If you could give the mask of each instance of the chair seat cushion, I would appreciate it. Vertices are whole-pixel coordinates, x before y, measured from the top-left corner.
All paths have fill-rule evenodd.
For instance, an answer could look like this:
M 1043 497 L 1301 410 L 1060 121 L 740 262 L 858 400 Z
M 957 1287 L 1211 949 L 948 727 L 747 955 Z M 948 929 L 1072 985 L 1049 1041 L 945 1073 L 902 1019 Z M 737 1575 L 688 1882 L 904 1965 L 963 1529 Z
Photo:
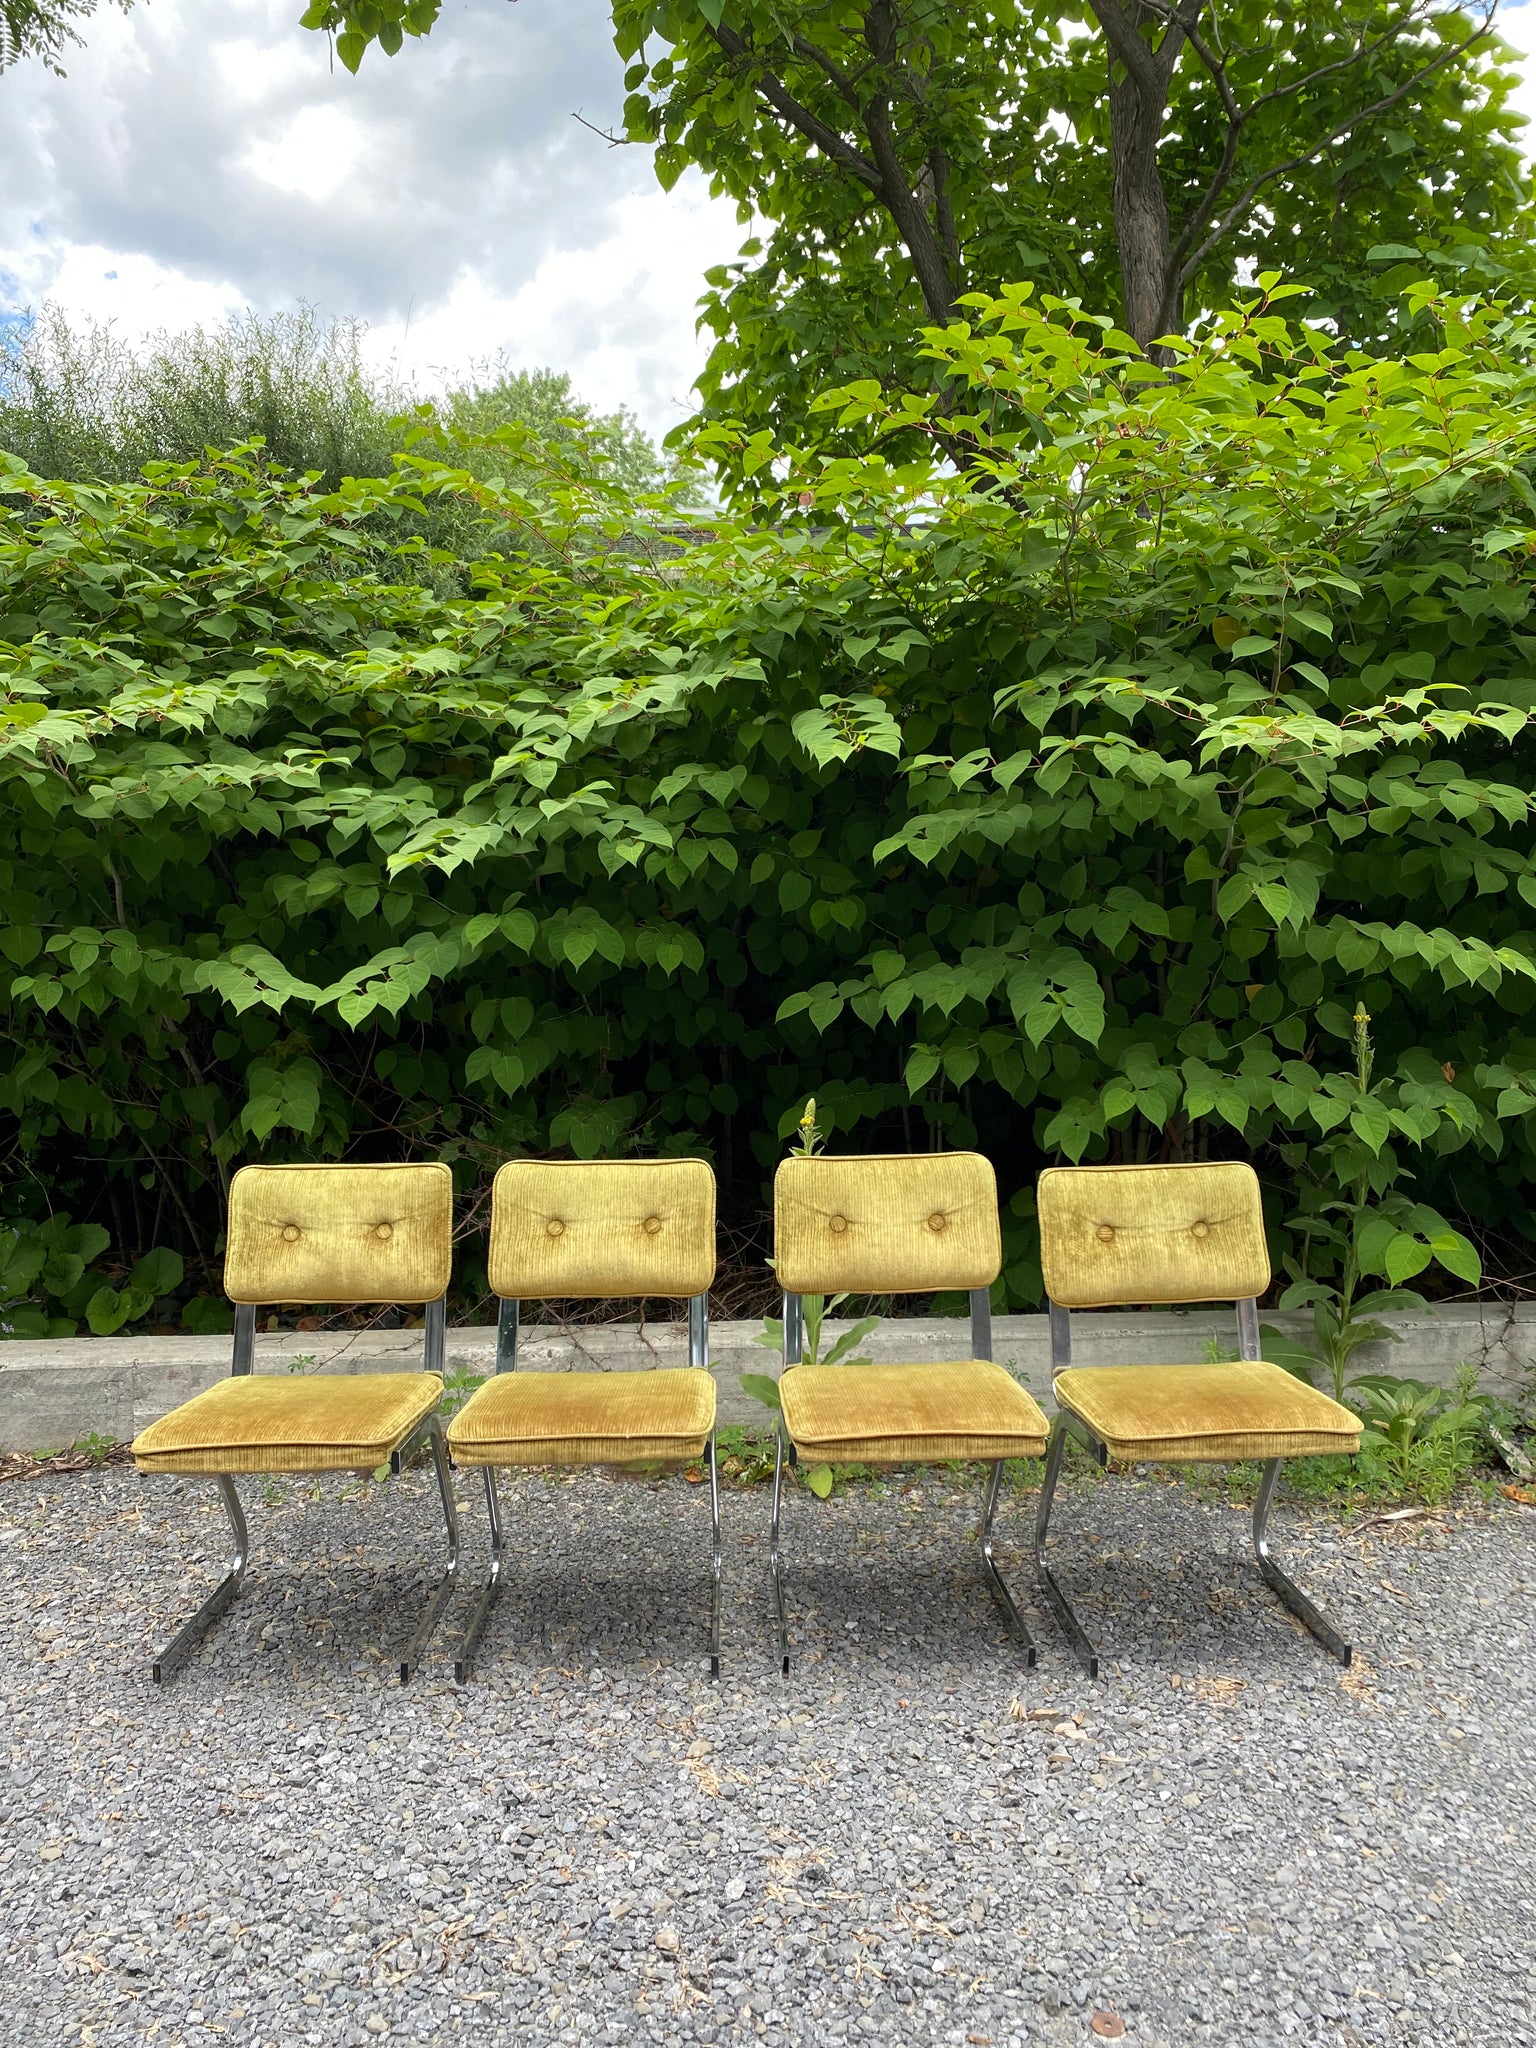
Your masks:
M 391 1374 L 331 1374 L 298 1377 L 257 1374 L 233 1376 L 189 1400 L 139 1434 L 131 1447 L 140 1471 L 192 1474 L 285 1473 L 375 1469 L 439 1406 L 443 1384 L 437 1375 L 417 1371 Z
M 717 1393 L 710 1373 L 697 1368 L 605 1372 L 505 1372 L 490 1380 L 472 1396 L 449 1427 L 448 1443 L 455 1462 L 462 1465 L 622 1464 L 635 1462 L 692 1460 L 702 1454 L 714 1425 Z
M 1352 1453 L 1358 1450 L 1362 1424 L 1355 1414 L 1271 1363 L 1249 1362 L 1161 1366 L 1115 1366 L 1064 1370 L 1054 1381 L 1057 1403 L 1082 1420 L 1115 1458 L 1137 1461 L 1211 1462 Z
M 820 1460 L 877 1463 L 1020 1458 L 1043 1455 L 1048 1431 L 1046 1419 L 1030 1394 L 1000 1366 L 984 1359 L 929 1364 L 796 1366 L 786 1369 L 779 1382 L 785 1425 L 798 1452 Z

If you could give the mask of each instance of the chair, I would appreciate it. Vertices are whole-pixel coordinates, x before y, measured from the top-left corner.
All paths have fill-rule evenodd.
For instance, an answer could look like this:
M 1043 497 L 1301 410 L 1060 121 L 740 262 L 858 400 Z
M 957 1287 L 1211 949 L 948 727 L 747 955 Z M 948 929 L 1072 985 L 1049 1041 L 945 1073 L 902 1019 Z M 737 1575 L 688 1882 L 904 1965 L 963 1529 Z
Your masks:
M 1036 1647 L 994 1561 L 992 1528 L 1004 1460 L 1044 1455 L 1047 1421 L 1029 1393 L 991 1359 L 990 1287 L 1002 1265 L 995 1178 L 989 1161 L 973 1153 L 942 1153 L 916 1156 L 792 1157 L 780 1163 L 775 1180 L 775 1264 L 784 1295 L 784 1349 L 769 1556 L 782 1672 L 790 1663 L 779 1550 L 784 1458 L 883 1464 L 959 1460 L 990 1462 L 981 1529 L 983 1571 L 1033 1667 Z M 971 1324 L 970 1357 L 936 1364 L 853 1365 L 803 1363 L 803 1295 L 924 1293 L 959 1288 L 969 1290 Z
M 139 1471 L 213 1477 L 234 1534 L 232 1569 L 151 1665 L 155 1683 L 166 1681 L 240 1593 L 251 1548 L 235 1475 L 373 1470 L 386 1463 L 398 1474 L 423 1441 L 430 1443 L 447 1534 L 449 1561 L 399 1665 L 402 1682 L 409 1679 L 455 1585 L 458 1554 L 457 1520 L 438 1411 L 445 1347 L 445 1293 L 451 1270 L 452 1174 L 446 1164 L 247 1166 L 235 1174 L 230 1188 L 224 1289 L 236 1306 L 231 1376 L 162 1417 L 135 1439 L 132 1449 Z M 260 1376 L 252 1372 L 256 1309 L 274 1304 L 419 1305 L 426 1311 L 422 1372 Z
M 455 1668 L 459 1683 L 467 1682 L 503 1577 L 506 1543 L 496 1476 L 498 1468 L 708 1460 L 712 1534 L 711 1676 L 720 1675 L 721 1555 L 718 1476 L 714 1435 L 716 1391 L 708 1366 L 708 1291 L 715 1273 L 715 1181 L 708 1163 L 695 1159 L 558 1162 L 522 1160 L 503 1165 L 493 1184 L 488 1270 L 490 1287 L 500 1299 L 495 1377 L 479 1388 L 449 1425 L 448 1444 L 455 1465 L 482 1468 L 492 1546 L 489 1576 L 468 1621 Z M 688 1297 L 689 1367 L 630 1371 L 516 1372 L 522 1303 L 539 1298 L 620 1298 L 636 1296 Z
M 1100 1461 L 1191 1463 L 1261 1460 L 1264 1466 L 1253 1515 L 1253 1544 L 1261 1575 L 1287 1606 L 1343 1665 L 1351 1663 L 1351 1646 L 1274 1562 L 1265 1531 L 1281 1463 L 1289 1457 L 1350 1454 L 1358 1450 L 1361 1425 L 1354 1413 L 1260 1357 L 1257 1300 L 1271 1280 L 1257 1176 L 1242 1163 L 1052 1168 L 1037 1183 L 1043 1274 L 1048 1297 L 1054 1390 L 1058 1405 L 1036 1521 L 1036 1561 L 1040 1582 L 1089 1677 L 1098 1676 L 1098 1654 L 1045 1564 L 1045 1545 L 1067 1434 L 1076 1434 Z M 1070 1311 L 1133 1304 L 1190 1304 L 1227 1300 L 1236 1302 L 1239 1362 L 1071 1368 Z

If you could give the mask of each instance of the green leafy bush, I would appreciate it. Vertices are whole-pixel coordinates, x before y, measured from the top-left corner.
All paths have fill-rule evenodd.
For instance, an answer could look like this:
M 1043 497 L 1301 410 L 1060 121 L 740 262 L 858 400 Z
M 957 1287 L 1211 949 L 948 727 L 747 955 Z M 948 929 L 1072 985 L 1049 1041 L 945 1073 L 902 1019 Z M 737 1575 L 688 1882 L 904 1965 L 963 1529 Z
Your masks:
M 24 1220 L 0 1227 L 0 1337 L 28 1338 L 75 1336 L 82 1318 L 91 1334 L 107 1336 L 148 1315 L 158 1300 L 177 1291 L 185 1274 L 180 1253 L 160 1246 L 138 1259 L 119 1287 L 95 1261 L 109 1248 L 109 1231 L 92 1223 L 73 1223 L 67 1212 L 60 1212 L 40 1223 Z
M 664 467 L 652 443 L 627 412 L 599 415 L 573 392 L 570 376 L 549 369 L 513 370 L 501 358 L 480 366 L 471 381 L 428 402 L 411 386 L 367 362 L 365 322 L 321 319 L 310 307 L 265 317 L 247 312 L 219 324 L 133 340 L 109 325 L 75 322 L 52 304 L 25 321 L 0 329 L 0 445 L 41 474 L 77 482 L 136 481 L 147 462 L 198 460 L 205 450 L 260 440 L 267 460 L 298 475 L 313 470 L 333 489 L 347 476 L 388 476 L 399 441 L 397 417 L 424 407 L 440 450 L 490 471 L 506 470 L 510 451 L 490 438 L 500 429 L 524 428 L 545 440 L 581 442 L 601 470 L 629 489 L 644 489 L 660 482 Z M 463 538 L 470 522 L 453 519 L 452 501 L 440 508 L 449 530 L 436 539 Z
M 84 1217 L 119 1202 L 118 1242 L 168 1242 L 208 1270 L 229 1167 L 248 1157 L 447 1157 L 470 1187 L 508 1152 L 708 1151 L 731 1219 L 761 1215 L 767 1173 L 812 1087 L 824 1127 L 855 1147 L 982 1144 L 999 1163 L 1009 1221 L 1003 1295 L 1018 1305 L 1039 1292 L 1027 1189 L 1049 1160 L 1254 1157 L 1266 1181 L 1278 1250 L 1317 1281 L 1324 1203 L 1361 1186 L 1399 1239 L 1528 1240 L 1536 1078 L 1531 762 L 1536 405 L 1531 323 L 1495 308 L 1436 301 L 1415 299 L 1443 345 L 1402 362 L 1345 353 L 1259 298 L 1159 372 L 1106 325 L 1012 289 L 926 343 L 971 466 L 882 458 L 921 434 L 939 397 L 858 386 L 828 397 L 869 452 L 828 463 L 744 434 L 737 454 L 782 481 L 777 525 L 687 524 L 674 501 L 631 499 L 574 443 L 537 451 L 537 488 L 445 469 L 421 443 L 390 476 L 325 489 L 272 476 L 250 450 L 111 487 L 49 485 L 12 463 L 0 473 L 0 948 L 6 964 L 0 1102 L 10 1153 Z M 423 516 L 448 500 L 476 532 L 472 594 L 423 574 Z M 1376 1071 L 1365 1091 L 1340 1065 L 1360 1002 L 1376 1018 Z

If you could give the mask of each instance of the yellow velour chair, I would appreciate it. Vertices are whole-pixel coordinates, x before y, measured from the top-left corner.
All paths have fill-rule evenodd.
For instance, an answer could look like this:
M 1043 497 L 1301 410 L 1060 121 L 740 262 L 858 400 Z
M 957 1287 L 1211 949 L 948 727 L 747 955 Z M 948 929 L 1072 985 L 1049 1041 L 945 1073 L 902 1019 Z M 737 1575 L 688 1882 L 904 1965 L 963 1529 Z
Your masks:
M 131 1446 L 140 1472 L 208 1476 L 215 1480 L 233 1532 L 236 1552 L 231 1570 L 151 1666 L 155 1683 L 167 1679 L 240 1593 L 251 1550 L 236 1483 L 235 1475 L 371 1471 L 387 1462 L 397 1474 L 423 1441 L 430 1442 L 448 1538 L 448 1563 L 399 1667 L 402 1681 L 409 1679 L 455 1585 L 459 1531 L 439 1419 L 445 1339 L 445 1298 L 452 1258 L 452 1174 L 446 1163 L 248 1166 L 235 1174 L 230 1189 L 224 1288 L 236 1307 L 231 1376 L 150 1425 Z M 397 1373 L 257 1375 L 252 1372 L 256 1309 L 272 1305 L 416 1305 L 424 1308 L 424 1370 Z
M 495 1471 L 523 1466 L 690 1462 L 707 1454 L 712 1524 L 711 1675 L 720 1675 L 721 1553 L 715 1425 L 716 1391 L 708 1366 L 708 1293 L 716 1268 L 715 1180 L 707 1161 L 682 1158 L 609 1161 L 513 1161 L 500 1168 L 493 1185 L 488 1277 L 499 1304 L 496 1376 L 479 1388 L 449 1425 L 448 1445 L 455 1464 L 482 1468 L 493 1552 L 489 1576 L 466 1626 L 455 1677 L 465 1683 L 502 1580 L 506 1545 Z M 689 1366 L 682 1369 L 517 1373 L 522 1301 L 565 1298 L 617 1299 L 637 1296 L 688 1297 Z
M 1323 1645 L 1346 1666 L 1351 1662 L 1351 1646 L 1274 1562 L 1265 1531 L 1281 1463 L 1289 1457 L 1350 1454 L 1358 1450 L 1362 1423 L 1352 1412 L 1260 1357 L 1257 1299 L 1271 1282 L 1257 1177 L 1245 1163 L 1052 1168 L 1037 1183 L 1043 1274 L 1049 1305 L 1053 1381 L 1058 1406 L 1036 1521 L 1036 1562 L 1041 1584 L 1090 1678 L 1098 1675 L 1098 1654 L 1044 1562 L 1049 1519 L 1068 1432 L 1078 1435 L 1100 1461 L 1191 1463 L 1261 1460 L 1264 1466 L 1251 1523 L 1255 1555 L 1264 1579 Z M 1070 1311 L 1131 1305 L 1180 1305 L 1221 1301 L 1235 1302 L 1240 1359 L 1234 1363 L 1071 1367 Z
M 955 1152 L 924 1155 L 788 1158 L 776 1170 L 774 1207 L 775 1267 L 784 1295 L 784 1350 L 770 1548 L 781 1670 L 790 1669 L 779 1540 L 786 1444 L 792 1461 L 884 1463 L 978 1461 L 991 1463 L 980 1533 L 983 1570 L 1032 1666 L 1036 1647 L 995 1563 L 991 1531 L 1004 1461 L 1044 1454 L 1047 1420 L 1027 1391 L 991 1358 L 990 1288 L 1002 1265 L 994 1169 L 981 1155 Z M 971 1323 L 970 1357 L 935 1364 L 823 1365 L 803 1363 L 803 1295 L 925 1293 L 954 1289 L 969 1291 Z

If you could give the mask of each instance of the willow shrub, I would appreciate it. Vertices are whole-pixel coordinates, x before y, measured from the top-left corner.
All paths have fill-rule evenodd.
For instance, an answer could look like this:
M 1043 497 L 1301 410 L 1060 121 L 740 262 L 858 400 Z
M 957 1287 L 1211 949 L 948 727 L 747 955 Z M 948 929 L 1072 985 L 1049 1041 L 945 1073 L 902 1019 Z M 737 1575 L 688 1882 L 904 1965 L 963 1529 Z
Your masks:
M 1038 1295 L 1028 1189 L 1046 1162 L 1251 1155 L 1267 1183 L 1279 1251 L 1320 1282 L 1348 1255 L 1395 1283 L 1433 1260 L 1473 1278 L 1472 1235 L 1514 1260 L 1531 1231 L 1536 879 L 1530 825 L 1536 385 L 1530 325 L 1492 307 L 1431 301 L 1444 346 L 1404 361 L 1346 357 L 1260 300 L 1159 371 L 1105 325 L 1013 290 L 930 339 L 932 390 L 828 394 L 868 453 L 830 463 L 741 434 L 734 457 L 779 480 L 777 524 L 702 526 L 569 467 L 526 497 L 406 452 L 394 477 L 326 489 L 269 473 L 253 450 L 108 488 L 47 485 L 12 463 L 0 478 L 3 1079 L 10 1214 L 60 1208 L 108 1228 L 122 1263 L 163 1238 L 207 1275 L 227 1171 L 250 1157 L 447 1157 L 468 1194 L 508 1152 L 707 1151 L 736 1222 L 761 1216 L 769 1169 L 807 1094 L 850 1147 L 980 1144 L 996 1159 L 1009 1212 L 1008 1300 Z M 421 507 L 454 498 L 497 550 L 466 599 L 420 568 Z M 967 470 L 883 460 L 942 406 L 974 452 Z M 1374 1015 L 1375 1076 L 1362 1088 L 1350 1044 L 1357 1005 Z

